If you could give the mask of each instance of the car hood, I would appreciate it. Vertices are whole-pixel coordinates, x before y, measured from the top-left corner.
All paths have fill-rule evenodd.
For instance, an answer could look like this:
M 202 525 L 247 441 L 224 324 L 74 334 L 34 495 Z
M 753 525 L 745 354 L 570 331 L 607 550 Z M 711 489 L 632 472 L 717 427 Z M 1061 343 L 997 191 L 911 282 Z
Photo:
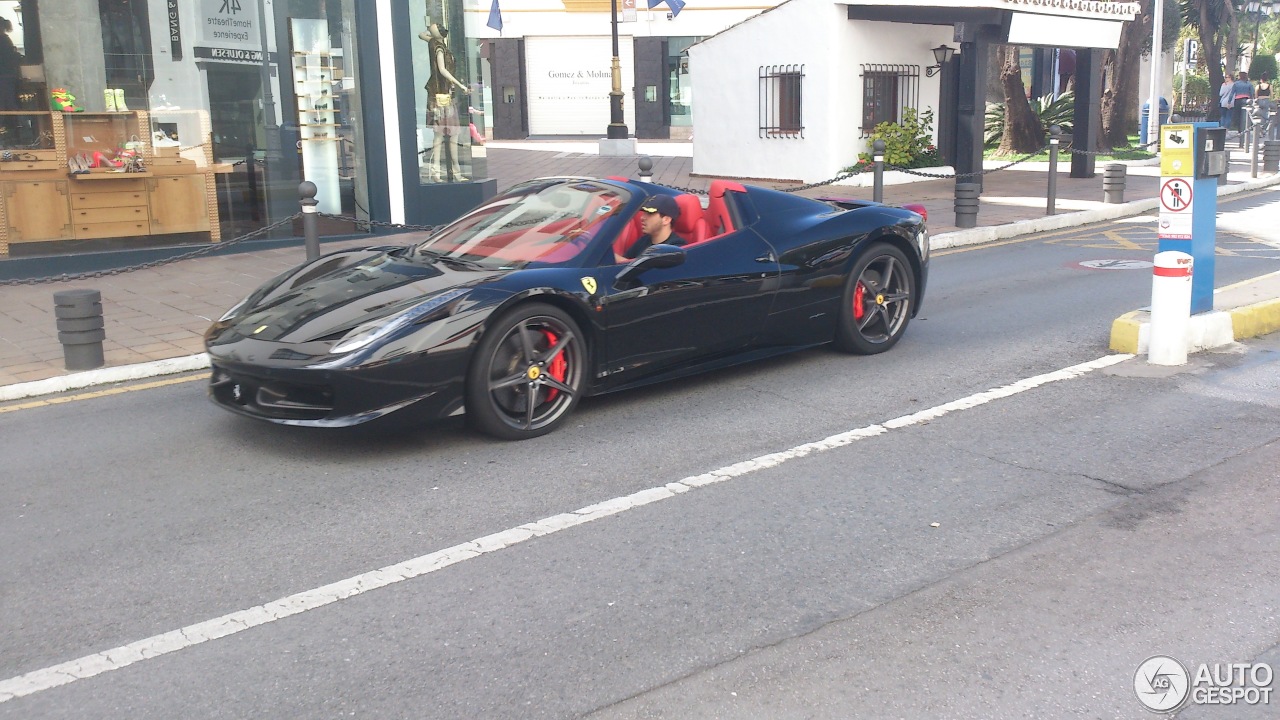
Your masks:
M 211 345 L 233 342 L 248 337 L 260 340 L 295 343 L 337 338 L 358 325 L 403 311 L 449 289 L 473 287 L 510 271 L 487 271 L 452 268 L 442 263 L 405 257 L 395 250 L 357 250 L 332 254 L 300 267 L 250 296 L 249 302 L 233 318 L 215 324 L 208 336 Z

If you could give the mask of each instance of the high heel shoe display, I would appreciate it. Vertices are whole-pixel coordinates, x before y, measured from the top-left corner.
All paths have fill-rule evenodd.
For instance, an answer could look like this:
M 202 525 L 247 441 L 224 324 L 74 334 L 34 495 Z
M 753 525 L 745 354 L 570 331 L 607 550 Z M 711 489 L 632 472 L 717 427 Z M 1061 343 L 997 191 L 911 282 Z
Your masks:
M 115 88 L 113 91 L 116 111 L 127 112 L 129 109 L 126 104 L 124 92 L 123 88 Z
M 95 166 L 101 167 L 120 168 L 123 164 L 120 160 L 112 158 L 108 154 L 101 152 L 94 152 L 94 158 Z

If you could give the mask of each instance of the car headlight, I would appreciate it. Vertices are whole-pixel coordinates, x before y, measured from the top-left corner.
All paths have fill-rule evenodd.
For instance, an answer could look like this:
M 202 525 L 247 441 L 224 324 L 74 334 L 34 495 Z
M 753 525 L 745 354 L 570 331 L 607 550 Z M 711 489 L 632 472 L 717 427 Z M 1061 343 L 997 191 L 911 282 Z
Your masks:
M 329 352 L 333 354 L 348 353 L 365 347 L 407 326 L 429 319 L 430 315 L 440 310 L 449 303 L 467 293 L 465 289 L 452 289 L 399 313 L 367 322 L 355 327 L 333 345 Z

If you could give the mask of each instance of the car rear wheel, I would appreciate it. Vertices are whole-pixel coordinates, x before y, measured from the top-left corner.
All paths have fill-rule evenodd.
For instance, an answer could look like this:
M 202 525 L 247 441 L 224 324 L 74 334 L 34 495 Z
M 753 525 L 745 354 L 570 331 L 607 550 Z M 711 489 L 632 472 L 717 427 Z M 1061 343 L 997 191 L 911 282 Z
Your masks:
M 467 416 L 477 429 L 501 439 L 516 440 L 532 438 L 551 432 L 567 417 L 579 399 L 586 382 L 587 349 L 581 331 L 566 313 L 550 305 L 532 303 L 518 306 L 498 319 L 485 333 L 474 356 L 468 375 L 466 407 Z
M 887 351 L 899 340 L 908 325 L 915 302 L 914 276 L 910 263 L 902 251 L 892 245 L 877 243 L 867 248 L 855 262 L 845 287 L 839 323 L 835 339 L 836 346 L 843 351 L 861 354 L 873 354 Z

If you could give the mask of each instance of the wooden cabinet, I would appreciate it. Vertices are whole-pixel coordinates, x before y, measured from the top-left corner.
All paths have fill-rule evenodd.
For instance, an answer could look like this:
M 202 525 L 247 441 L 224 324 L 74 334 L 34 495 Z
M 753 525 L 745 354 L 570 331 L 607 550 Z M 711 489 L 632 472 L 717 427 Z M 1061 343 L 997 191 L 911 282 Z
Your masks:
M 118 112 L 114 113 L 0 113 L 0 119 L 19 129 L 19 139 L 32 144 L 0 156 L 0 258 L 8 256 L 10 244 L 18 243 L 138 237 L 163 234 L 206 233 L 212 242 L 221 240 L 213 177 L 223 169 L 214 166 L 207 144 L 183 148 L 167 144 L 157 149 L 148 112 Z M 143 161 L 140 167 L 120 167 L 112 158 L 126 158 L 135 152 Z M 209 137 L 207 114 L 198 115 L 200 137 Z M 81 162 L 97 157 L 99 167 L 86 168 Z
M 7 232 L 7 244 L 72 239 L 73 234 L 68 202 L 68 182 L 64 180 L 45 180 L 33 182 L 9 181 L 0 182 L 0 192 L 3 196 L 5 228 Z
M 207 209 L 207 183 L 205 174 L 193 175 L 170 175 L 150 178 L 146 180 L 148 202 L 150 210 L 150 225 L 152 233 L 206 232 L 210 229 L 209 215 Z
M 114 178 L 88 181 L 76 180 L 70 196 L 75 239 L 91 239 L 150 234 L 150 229 L 146 188 L 144 179 L 118 176 Z

